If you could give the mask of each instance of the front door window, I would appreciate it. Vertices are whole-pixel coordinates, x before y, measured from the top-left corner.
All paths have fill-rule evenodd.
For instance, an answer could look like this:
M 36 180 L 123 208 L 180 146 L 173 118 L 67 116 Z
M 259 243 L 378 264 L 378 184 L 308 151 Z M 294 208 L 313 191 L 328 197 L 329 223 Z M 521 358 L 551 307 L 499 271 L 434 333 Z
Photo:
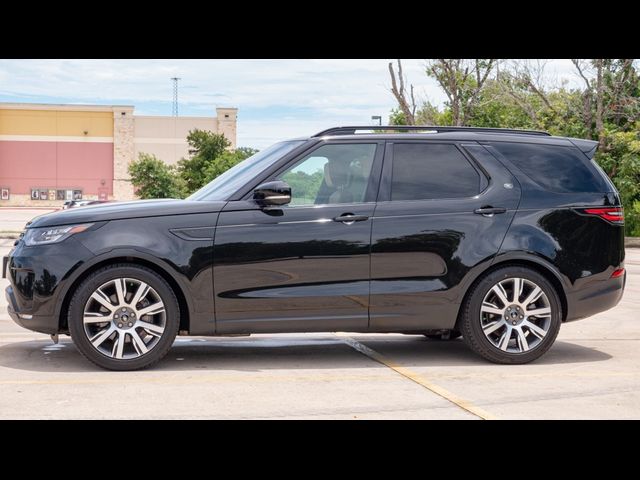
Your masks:
M 277 177 L 288 183 L 292 189 L 292 206 L 331 204 L 344 204 L 363 203 L 371 172 L 376 150 L 376 144 L 333 144 L 322 146 L 306 156 Z

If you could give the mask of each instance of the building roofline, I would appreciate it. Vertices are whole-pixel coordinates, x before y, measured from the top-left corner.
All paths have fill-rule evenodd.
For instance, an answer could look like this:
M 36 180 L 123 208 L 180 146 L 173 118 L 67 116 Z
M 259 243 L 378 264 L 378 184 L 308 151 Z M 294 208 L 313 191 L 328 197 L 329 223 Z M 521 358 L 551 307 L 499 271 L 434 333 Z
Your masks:
M 214 116 L 186 116 L 180 115 L 176 117 L 171 115 L 139 115 L 135 114 L 134 117 L 137 118 L 149 119 L 166 118 L 188 119 L 193 120 L 203 119 L 208 120 L 217 120 L 218 117 Z
M 17 102 L 0 102 L 0 110 L 52 110 L 75 111 L 113 112 L 124 110 L 134 111 L 135 105 L 106 105 L 84 104 L 39 103 Z M 217 119 L 218 117 L 214 115 L 206 116 L 190 116 L 180 116 L 177 118 L 194 119 Z M 138 115 L 134 114 L 136 118 L 163 118 L 170 117 L 170 115 Z M 237 111 L 238 107 L 216 107 L 216 111 Z
M 57 110 L 80 111 L 90 111 L 111 112 L 115 110 L 128 109 L 134 110 L 134 105 L 102 105 L 80 104 L 67 104 L 35 103 L 20 103 L 0 102 L 0 109 L 29 110 Z

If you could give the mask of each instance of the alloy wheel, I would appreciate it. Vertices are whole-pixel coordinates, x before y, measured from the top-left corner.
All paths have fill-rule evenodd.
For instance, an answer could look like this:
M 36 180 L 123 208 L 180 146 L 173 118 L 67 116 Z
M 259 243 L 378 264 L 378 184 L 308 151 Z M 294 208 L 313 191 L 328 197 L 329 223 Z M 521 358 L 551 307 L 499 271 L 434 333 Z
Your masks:
M 85 304 L 83 318 L 84 331 L 92 346 L 103 355 L 116 359 L 134 359 L 146 354 L 157 345 L 165 330 L 166 324 L 166 316 L 165 305 L 156 290 L 143 281 L 131 278 L 116 278 L 104 283 L 93 292 Z
M 496 347 L 505 352 L 512 353 L 524 353 L 537 348 L 550 330 L 552 311 L 549 299 L 540 286 L 530 280 L 522 278 L 509 278 L 499 282 L 492 287 L 484 297 L 480 311 L 480 323 L 485 337 Z

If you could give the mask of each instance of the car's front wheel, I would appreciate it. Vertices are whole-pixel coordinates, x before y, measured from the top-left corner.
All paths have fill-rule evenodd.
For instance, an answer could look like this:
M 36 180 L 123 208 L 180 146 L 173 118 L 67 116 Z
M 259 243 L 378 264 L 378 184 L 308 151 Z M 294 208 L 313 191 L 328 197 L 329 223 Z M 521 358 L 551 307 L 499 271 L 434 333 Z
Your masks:
M 169 350 L 178 332 L 180 315 L 179 306 L 175 295 L 169 284 L 155 272 L 139 265 L 117 264 L 102 268 L 93 273 L 80 284 L 73 296 L 69 306 L 68 319 L 70 333 L 76 347 L 89 360 L 101 367 L 112 370 L 134 370 L 148 367 L 163 358 Z
M 520 266 L 507 266 L 494 271 L 482 278 L 472 289 L 463 305 L 459 324 L 464 340 L 472 350 L 492 362 L 504 364 L 523 364 L 539 358 L 550 348 L 558 334 L 562 316 L 561 303 L 554 286 L 542 275 L 534 270 Z

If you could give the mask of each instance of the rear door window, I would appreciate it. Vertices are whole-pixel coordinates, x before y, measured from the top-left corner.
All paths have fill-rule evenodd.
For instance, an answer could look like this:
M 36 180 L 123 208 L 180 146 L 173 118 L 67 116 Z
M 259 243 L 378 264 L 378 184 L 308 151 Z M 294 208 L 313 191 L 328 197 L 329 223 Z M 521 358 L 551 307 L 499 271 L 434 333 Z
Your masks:
M 392 177 L 391 184 L 391 200 L 418 200 L 471 197 L 480 193 L 480 174 L 454 144 L 413 143 L 394 143 L 393 148 Z
M 495 142 L 490 145 L 533 181 L 545 189 L 554 192 L 562 193 L 585 192 L 605 192 L 609 190 L 597 171 L 589 165 L 585 156 L 577 148 L 562 146 L 518 143 L 500 142 Z

